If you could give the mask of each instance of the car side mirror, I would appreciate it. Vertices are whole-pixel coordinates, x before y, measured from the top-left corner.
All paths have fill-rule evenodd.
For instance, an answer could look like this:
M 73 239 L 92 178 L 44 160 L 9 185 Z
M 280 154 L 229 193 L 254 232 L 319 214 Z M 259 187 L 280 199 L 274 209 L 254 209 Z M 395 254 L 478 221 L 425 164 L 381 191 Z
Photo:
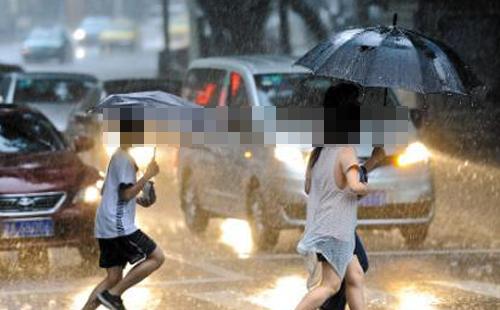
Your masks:
M 87 151 L 93 148 L 94 146 L 94 140 L 91 138 L 87 136 L 76 136 L 73 142 L 75 150 L 77 153 Z
M 418 129 L 422 127 L 424 120 L 425 114 L 422 110 L 416 109 L 410 109 L 410 118 L 415 127 Z

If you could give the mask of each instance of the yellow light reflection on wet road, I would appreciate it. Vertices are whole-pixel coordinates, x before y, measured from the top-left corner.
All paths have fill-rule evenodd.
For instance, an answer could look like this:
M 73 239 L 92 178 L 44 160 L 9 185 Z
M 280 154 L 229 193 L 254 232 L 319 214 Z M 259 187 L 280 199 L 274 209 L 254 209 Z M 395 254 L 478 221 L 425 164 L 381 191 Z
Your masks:
M 439 299 L 431 293 L 427 292 L 422 292 L 415 288 L 410 287 L 408 288 L 404 288 L 397 292 L 397 295 L 399 303 L 397 309 L 402 310 L 434 310 L 438 308 L 434 307 L 439 303 Z
M 247 300 L 257 305 L 270 309 L 292 309 L 296 306 L 307 291 L 306 286 L 306 281 L 304 277 L 297 275 L 292 275 L 278 278 L 273 287 L 250 297 Z
M 86 287 L 75 295 L 72 300 L 72 302 L 69 309 L 72 310 L 78 310 L 82 309 L 94 287 L 95 286 L 89 286 L 87 287 Z
M 221 232 L 221 236 L 219 241 L 229 246 L 237 253 L 239 258 L 248 258 L 251 253 L 253 249 L 253 244 L 250 227 L 247 221 L 243 220 L 235 219 L 227 219 L 222 222 L 220 228 Z

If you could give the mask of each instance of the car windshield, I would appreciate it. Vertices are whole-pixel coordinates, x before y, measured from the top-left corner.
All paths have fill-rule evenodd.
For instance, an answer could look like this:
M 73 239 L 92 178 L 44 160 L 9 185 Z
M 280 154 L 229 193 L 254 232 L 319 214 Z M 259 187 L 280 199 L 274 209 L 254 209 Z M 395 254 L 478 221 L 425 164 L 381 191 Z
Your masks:
M 25 153 L 35 153 L 61 150 L 65 147 L 62 140 L 56 131 L 49 122 L 37 115 L 32 113 L 9 113 L 8 117 L 0 117 L 0 154 Z
M 27 39 L 27 43 L 32 44 L 43 44 L 41 43 L 52 45 L 57 45 L 61 43 L 62 41 L 62 35 L 59 31 L 47 29 L 35 29 L 35 30 L 31 32 Z
M 335 83 L 333 79 L 322 77 L 317 77 L 307 73 L 278 73 L 274 74 L 262 74 L 254 76 L 257 88 L 257 92 L 260 104 L 264 106 L 272 106 L 283 107 L 287 106 L 306 107 L 321 107 L 326 90 Z M 370 104 L 371 105 L 382 105 L 384 102 L 384 90 L 381 88 L 364 88 L 359 99 L 362 105 Z M 393 93 L 389 92 L 387 99 L 387 105 L 391 106 L 395 106 L 399 105 Z
M 82 101 L 92 88 L 96 88 L 95 84 L 89 81 L 73 79 L 57 78 L 52 78 L 22 77 L 17 80 L 16 85 L 14 99 L 15 103 L 74 103 Z

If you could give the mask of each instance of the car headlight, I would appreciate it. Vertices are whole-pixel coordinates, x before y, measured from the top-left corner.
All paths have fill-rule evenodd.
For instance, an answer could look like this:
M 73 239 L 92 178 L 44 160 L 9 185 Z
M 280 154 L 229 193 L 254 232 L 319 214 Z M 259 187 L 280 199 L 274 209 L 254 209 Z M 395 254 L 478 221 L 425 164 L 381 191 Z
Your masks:
M 415 142 L 409 145 L 408 145 L 404 152 L 400 154 L 397 158 L 397 166 L 403 167 L 420 162 L 424 162 L 428 161 L 431 155 L 430 151 L 428 149 L 425 145 L 420 142 Z
M 278 160 L 284 163 L 288 166 L 294 170 L 298 172 L 305 172 L 306 164 L 306 159 L 303 153 L 300 148 L 292 146 L 276 146 L 274 152 L 274 157 Z
M 97 185 L 91 185 L 80 190 L 75 196 L 73 200 L 73 203 L 78 203 L 82 202 L 88 204 L 90 204 L 98 202 L 100 198 L 101 194 L 100 190 L 98 186 L 103 183 L 96 184 Z
M 85 40 L 86 34 L 85 30 L 79 28 L 75 30 L 73 34 L 73 38 L 77 41 Z

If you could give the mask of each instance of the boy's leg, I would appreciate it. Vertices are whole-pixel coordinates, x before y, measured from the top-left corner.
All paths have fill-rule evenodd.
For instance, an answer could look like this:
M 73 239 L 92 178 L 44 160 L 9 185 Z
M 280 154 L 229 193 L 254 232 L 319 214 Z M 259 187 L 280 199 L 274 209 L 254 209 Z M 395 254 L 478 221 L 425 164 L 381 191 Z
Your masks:
M 97 298 L 97 294 L 103 291 L 111 288 L 117 284 L 122 278 L 123 268 L 119 266 L 115 266 L 117 267 L 106 268 L 107 274 L 106 278 L 97 285 L 92 292 L 89 297 L 86 303 L 82 309 L 85 310 L 93 310 L 97 308 L 100 304 Z
M 143 280 L 162 265 L 165 259 L 162 249 L 157 246 L 155 249 L 147 259 L 133 267 L 126 275 L 125 277 L 110 289 L 109 288 L 109 293 L 115 296 L 120 296 L 124 291 Z

